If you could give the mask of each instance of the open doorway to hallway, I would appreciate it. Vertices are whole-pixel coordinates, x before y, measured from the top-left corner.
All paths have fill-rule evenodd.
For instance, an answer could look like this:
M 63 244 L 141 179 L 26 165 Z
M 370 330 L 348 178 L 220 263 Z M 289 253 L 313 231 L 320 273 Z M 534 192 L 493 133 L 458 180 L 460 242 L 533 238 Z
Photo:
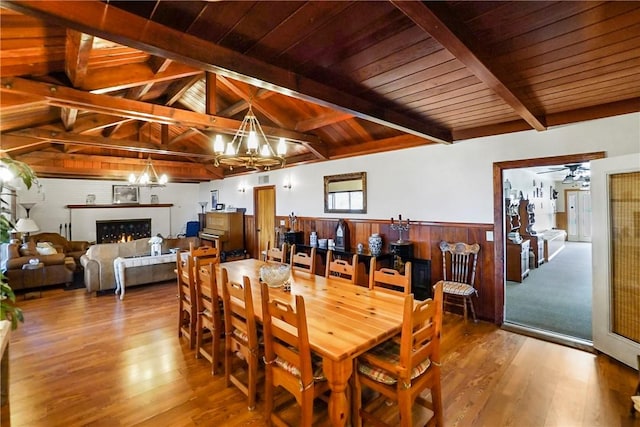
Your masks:
M 493 200 L 500 199 L 500 224 L 496 222 L 495 229 L 502 227 L 501 233 L 494 233 L 503 255 L 502 276 L 497 286 L 503 285 L 504 298 L 503 311 L 505 328 L 550 340 L 583 348 L 591 346 L 592 334 L 592 258 L 588 232 L 583 230 L 576 236 L 576 226 L 580 224 L 590 226 L 590 208 L 583 194 L 588 194 L 588 177 L 588 161 L 597 157 L 599 153 L 590 154 L 508 162 L 498 164 L 501 184 Z M 582 218 L 567 213 L 576 207 L 578 196 L 583 200 Z M 584 240 L 574 242 L 567 239 L 570 216 L 572 223 L 572 240 Z M 566 194 L 574 191 L 574 196 L 568 204 Z M 494 166 L 494 183 L 497 177 Z

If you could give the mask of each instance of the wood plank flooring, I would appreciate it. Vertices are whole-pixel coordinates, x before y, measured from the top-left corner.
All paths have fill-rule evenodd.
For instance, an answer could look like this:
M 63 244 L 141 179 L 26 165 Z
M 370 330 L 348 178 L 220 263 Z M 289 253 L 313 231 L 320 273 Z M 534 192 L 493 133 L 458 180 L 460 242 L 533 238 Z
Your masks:
M 95 297 L 82 290 L 66 291 L 59 289 L 44 290 L 42 298 L 18 300 L 27 320 L 12 335 L 10 347 L 10 397 L 11 425 L 4 416 L 0 425 L 25 426 L 264 426 L 261 400 L 255 412 L 246 410 L 246 398 L 235 388 L 225 388 L 223 376 L 212 377 L 205 359 L 196 359 L 192 350 L 177 338 L 177 304 L 175 282 L 129 288 L 123 302 L 110 295 Z M 447 426 L 640 426 L 640 417 L 629 416 L 630 397 L 637 383 L 637 372 L 603 355 L 599 356 L 508 332 L 486 323 L 464 324 L 461 317 L 447 314 L 444 322 L 442 382 Z M 321 401 L 317 408 L 320 425 L 326 425 L 326 408 Z M 394 415 L 392 407 L 381 409 Z

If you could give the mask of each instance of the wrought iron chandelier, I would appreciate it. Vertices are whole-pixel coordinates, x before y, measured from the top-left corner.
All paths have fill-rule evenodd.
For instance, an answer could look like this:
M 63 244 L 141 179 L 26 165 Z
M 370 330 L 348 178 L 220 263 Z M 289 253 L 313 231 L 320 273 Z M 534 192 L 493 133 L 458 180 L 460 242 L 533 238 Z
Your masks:
M 228 166 L 232 171 L 234 167 L 245 167 L 248 169 L 256 169 L 269 170 L 273 167 L 279 166 L 281 167 L 285 165 L 286 145 L 284 138 L 280 138 L 275 150 L 264 133 L 256 117 L 253 112 L 251 104 L 248 111 L 232 140 L 225 145 L 221 135 L 216 135 L 214 143 L 214 150 L 215 156 L 214 163 L 217 168 L 219 165 Z
M 158 175 L 152 163 L 150 155 L 146 163 L 145 167 L 141 173 L 137 176 L 132 173 L 129 176 L 129 181 L 130 185 L 134 186 L 147 187 L 164 187 L 168 181 L 168 178 L 166 174 Z

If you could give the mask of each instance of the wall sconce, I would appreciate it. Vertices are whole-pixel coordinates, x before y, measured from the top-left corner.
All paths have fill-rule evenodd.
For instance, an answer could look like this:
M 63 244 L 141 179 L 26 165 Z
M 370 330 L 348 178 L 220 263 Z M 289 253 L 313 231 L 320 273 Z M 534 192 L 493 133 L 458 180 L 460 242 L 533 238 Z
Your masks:
M 293 187 L 292 186 L 290 182 L 286 182 L 283 184 L 283 188 L 289 190 Z
M 246 188 L 244 186 L 240 186 L 238 189 L 238 190 L 240 193 L 244 193 L 246 192 Z

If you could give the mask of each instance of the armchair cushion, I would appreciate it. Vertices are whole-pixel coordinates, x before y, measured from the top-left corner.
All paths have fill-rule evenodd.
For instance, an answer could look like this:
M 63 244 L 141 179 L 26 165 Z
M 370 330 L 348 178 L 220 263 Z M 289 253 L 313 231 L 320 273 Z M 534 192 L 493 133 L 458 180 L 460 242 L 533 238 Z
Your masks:
M 38 242 L 36 248 L 37 251 L 39 255 L 52 255 L 58 253 L 56 249 L 51 243 L 47 242 Z
M 20 256 L 27 257 L 34 256 L 38 256 L 38 253 L 36 249 L 36 245 L 34 242 L 30 241 L 20 246 L 19 251 Z

